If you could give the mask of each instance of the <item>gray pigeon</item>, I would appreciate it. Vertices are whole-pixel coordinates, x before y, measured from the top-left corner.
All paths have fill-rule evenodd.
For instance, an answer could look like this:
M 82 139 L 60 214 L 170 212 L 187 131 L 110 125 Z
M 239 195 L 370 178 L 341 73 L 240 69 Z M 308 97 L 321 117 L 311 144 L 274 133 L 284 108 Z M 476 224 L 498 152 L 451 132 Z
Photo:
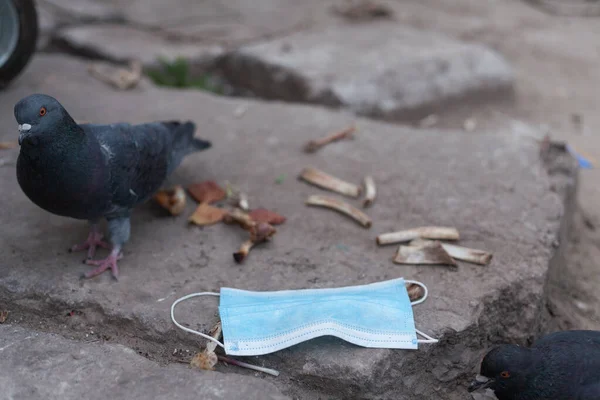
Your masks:
M 600 400 L 600 331 L 573 330 L 557 332 L 544 336 L 528 348 L 515 345 L 502 345 L 491 350 L 484 358 L 481 365 L 480 372 L 475 381 L 470 384 L 469 393 L 489 387 L 499 400 Z
M 186 155 L 212 147 L 210 142 L 194 138 L 195 125 L 191 122 L 164 121 L 135 125 L 120 123 L 108 125 L 78 124 L 55 98 L 41 94 L 34 94 L 20 100 L 14 107 L 15 117 L 18 123 L 20 152 L 17 162 L 17 178 L 20 186 L 30 200 L 43 209 L 57 215 L 90 221 L 91 229 L 87 239 L 84 243 L 71 247 L 71 251 L 88 250 L 86 264 L 98 266 L 82 276 L 89 279 L 110 268 L 114 279 L 118 277 L 117 260 L 122 257 L 121 249 L 130 237 L 130 216 L 132 208 L 149 199 L 160 187 L 169 174 L 175 170 Z M 107 220 L 111 246 L 105 242 L 97 224 L 103 216 Z M 109 256 L 101 260 L 91 260 L 98 246 L 111 249 Z

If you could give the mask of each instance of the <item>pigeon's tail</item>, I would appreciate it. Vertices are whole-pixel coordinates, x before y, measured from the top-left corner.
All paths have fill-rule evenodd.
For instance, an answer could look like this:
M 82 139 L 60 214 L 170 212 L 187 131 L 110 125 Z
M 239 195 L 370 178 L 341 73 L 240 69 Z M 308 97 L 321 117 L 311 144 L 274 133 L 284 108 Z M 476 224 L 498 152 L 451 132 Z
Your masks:
M 193 122 L 189 121 L 183 123 L 176 121 L 163 122 L 163 124 L 170 128 L 174 136 L 171 157 L 171 161 L 169 167 L 169 173 L 177 167 L 186 155 L 207 149 L 213 146 L 211 142 L 194 137 L 196 126 Z
M 165 123 L 174 130 L 174 134 L 175 136 L 173 144 L 174 153 L 178 153 L 184 156 L 191 153 L 207 149 L 213 146 L 211 142 L 194 137 L 196 126 L 193 122 L 189 121 L 184 123 L 176 122 L 169 122 Z
M 199 151 L 207 149 L 211 147 L 212 147 L 212 143 L 209 141 L 204 140 L 197 138 L 193 138 L 192 141 L 192 145 L 195 151 Z

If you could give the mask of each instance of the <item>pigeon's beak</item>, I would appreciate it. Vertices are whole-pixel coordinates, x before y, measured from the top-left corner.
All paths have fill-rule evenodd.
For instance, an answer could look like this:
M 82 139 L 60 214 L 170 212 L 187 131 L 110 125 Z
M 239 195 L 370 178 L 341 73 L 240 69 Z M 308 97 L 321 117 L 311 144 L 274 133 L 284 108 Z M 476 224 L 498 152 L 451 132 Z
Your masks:
M 19 132 L 19 136 L 18 141 L 19 145 L 22 145 L 23 141 L 27 138 L 32 127 L 30 124 L 19 124 L 18 127 Z
M 493 379 L 488 378 L 481 375 L 477 375 L 475 380 L 471 382 L 471 383 L 468 388 L 468 392 L 474 392 L 472 391 L 482 390 L 489 387 L 494 381 Z

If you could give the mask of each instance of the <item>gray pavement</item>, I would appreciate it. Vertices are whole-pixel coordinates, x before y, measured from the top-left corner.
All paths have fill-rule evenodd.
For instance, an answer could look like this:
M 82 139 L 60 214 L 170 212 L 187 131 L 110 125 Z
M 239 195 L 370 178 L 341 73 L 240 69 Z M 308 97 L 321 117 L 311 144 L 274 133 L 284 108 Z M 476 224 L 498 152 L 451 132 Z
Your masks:
M 20 324 L 31 330 L 47 330 L 80 340 L 91 328 L 96 334 L 109 336 L 108 341 L 140 349 L 150 359 L 172 364 L 173 348 L 196 348 L 201 342 L 174 327 L 169 318 L 170 303 L 178 297 L 195 291 L 217 291 L 224 286 L 253 290 L 269 290 L 332 287 L 368 283 L 402 276 L 423 281 L 430 288 L 430 300 L 415 309 L 416 327 L 442 339 L 438 345 L 424 345 L 417 351 L 364 349 L 328 338 L 316 339 L 269 356 L 248 358 L 252 362 L 278 368 L 283 375 L 265 378 L 285 394 L 298 398 L 458 399 L 466 397 L 466 385 L 486 346 L 504 339 L 524 343 L 542 327 L 545 312 L 545 280 L 565 232 L 560 222 L 570 217 L 574 184 L 572 163 L 550 173 L 540 160 L 537 142 L 514 131 L 504 135 L 485 134 L 467 135 L 463 131 L 418 130 L 366 120 L 342 111 L 334 112 L 315 107 L 219 97 L 198 91 L 157 89 L 147 82 L 132 91 L 118 92 L 89 76 L 85 63 L 67 56 L 39 54 L 19 80 L 0 96 L 0 119 L 5 124 L 0 140 L 16 140 L 12 104 L 34 91 L 56 96 L 77 120 L 95 122 L 138 122 L 165 119 L 191 119 L 198 124 L 198 135 L 214 142 L 213 149 L 188 158 L 169 181 L 184 184 L 211 179 L 236 184 L 248 193 L 251 206 L 274 209 L 288 218 L 270 244 L 255 248 L 243 265 L 234 263 L 232 254 L 246 236 L 231 226 L 217 225 L 202 229 L 188 226 L 185 219 L 194 210 L 190 198 L 184 215 L 172 218 L 150 203 L 134 211 L 131 237 L 120 263 L 120 282 L 114 283 L 107 274 L 82 283 L 78 276 L 89 267 L 81 264 L 82 254 L 69 254 L 66 249 L 87 235 L 86 223 L 50 215 L 29 202 L 16 183 L 14 164 L 19 150 L 3 150 L 0 171 L 4 201 L 0 213 L 1 233 L 0 308 L 12 311 L 7 322 Z M 377 248 L 376 234 L 423 225 L 455 226 L 460 231 L 462 245 L 491 251 L 495 257 L 486 268 L 460 262 L 457 270 L 430 266 L 401 266 L 390 262 L 396 247 Z M 304 207 L 306 196 L 322 192 L 296 180 L 297 174 L 309 164 L 356 183 L 370 173 L 378 184 L 379 197 L 368 213 L 375 223 L 368 231 L 330 211 Z M 216 321 L 216 301 L 208 299 L 181 305 L 177 319 L 197 329 L 209 329 Z M 354 122 L 358 125 L 357 140 L 333 144 L 310 156 L 300 151 L 305 141 L 342 128 Z M 230 374 L 209 374 L 217 381 L 245 373 L 221 366 Z M 66 323 L 68 310 L 78 310 L 77 322 Z M 139 383 L 146 371 L 130 378 Z M 153 372 L 154 363 L 139 368 Z M 250 379 L 239 384 L 255 385 Z M 283 174 L 283 184 L 274 183 Z
M 243 398 L 252 399 L 284 400 L 290 398 L 280 393 L 274 385 L 261 378 L 209 371 L 196 372 L 183 365 L 162 366 L 139 355 L 130 348 L 116 344 L 88 343 L 68 340 L 59 335 L 37 332 L 10 325 L 0 325 L 0 395 L 0 399 L 65 399 L 116 399 L 184 399 L 199 398 L 209 400 L 238 400 L 243 392 Z
M 180 56 L 189 61 L 196 73 L 208 71 L 226 80 L 228 84 L 262 98 L 299 102 L 308 102 L 346 108 L 358 114 L 391 120 L 419 119 L 461 103 L 496 103 L 512 99 L 514 76 L 512 68 L 501 54 L 488 47 L 413 27 L 401 22 L 403 8 L 393 3 L 386 5 L 393 14 L 391 18 L 354 23 L 342 17 L 335 9 L 347 9 L 352 2 L 326 1 L 256 0 L 249 6 L 247 2 L 210 0 L 198 7 L 194 1 L 178 0 L 167 4 L 156 0 L 112 1 L 89 4 L 85 2 L 71 5 L 72 0 L 52 0 L 43 3 L 41 14 L 48 43 L 81 55 L 99 57 L 116 63 L 136 59 L 148 68 L 159 68 L 158 58 L 172 60 Z

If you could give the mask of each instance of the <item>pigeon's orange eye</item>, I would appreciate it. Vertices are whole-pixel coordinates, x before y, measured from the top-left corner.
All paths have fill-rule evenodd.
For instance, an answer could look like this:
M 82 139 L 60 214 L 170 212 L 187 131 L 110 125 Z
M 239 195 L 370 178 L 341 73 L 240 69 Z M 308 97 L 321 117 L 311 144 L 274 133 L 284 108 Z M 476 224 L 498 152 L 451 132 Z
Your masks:
M 40 116 L 44 116 L 45 115 L 47 111 L 45 107 L 41 107 L 39 113 Z
M 505 371 L 501 372 L 500 376 L 503 378 L 508 378 L 510 377 L 510 373 L 508 371 Z

